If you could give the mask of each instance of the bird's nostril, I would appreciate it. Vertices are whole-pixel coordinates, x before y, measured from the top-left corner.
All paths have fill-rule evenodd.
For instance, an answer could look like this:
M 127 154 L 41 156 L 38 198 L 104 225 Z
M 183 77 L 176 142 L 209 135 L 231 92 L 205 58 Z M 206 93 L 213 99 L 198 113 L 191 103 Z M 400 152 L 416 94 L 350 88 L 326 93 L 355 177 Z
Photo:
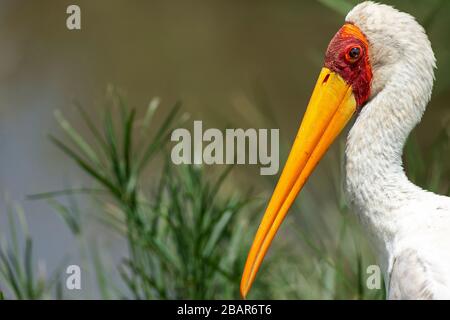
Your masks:
M 325 85 L 327 82 L 330 76 L 330 74 L 327 74 L 324 79 L 322 83 L 322 85 Z

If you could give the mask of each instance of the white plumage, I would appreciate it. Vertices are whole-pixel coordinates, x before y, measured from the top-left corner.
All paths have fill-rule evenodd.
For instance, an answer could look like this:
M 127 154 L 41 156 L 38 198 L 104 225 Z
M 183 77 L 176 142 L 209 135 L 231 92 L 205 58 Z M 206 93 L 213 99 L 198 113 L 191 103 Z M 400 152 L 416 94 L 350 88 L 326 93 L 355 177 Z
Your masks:
M 434 79 L 435 58 L 429 41 L 424 30 L 413 17 L 386 5 L 365 2 L 358 5 L 347 15 L 346 19 L 360 28 L 369 41 L 369 55 L 373 73 L 371 98 L 361 111 L 348 135 L 346 153 L 346 189 L 349 201 L 366 229 L 376 250 L 380 265 L 384 273 L 389 299 L 450 299 L 450 198 L 434 194 L 416 186 L 408 180 L 402 165 L 402 151 L 408 135 L 420 120 L 430 98 Z

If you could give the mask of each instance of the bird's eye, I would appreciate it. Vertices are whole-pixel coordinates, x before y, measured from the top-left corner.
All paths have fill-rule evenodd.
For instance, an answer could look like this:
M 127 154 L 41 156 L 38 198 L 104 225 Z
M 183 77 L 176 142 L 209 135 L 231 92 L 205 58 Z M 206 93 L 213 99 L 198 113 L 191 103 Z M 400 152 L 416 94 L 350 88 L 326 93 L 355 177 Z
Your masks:
M 349 56 L 354 59 L 358 58 L 360 53 L 360 49 L 357 47 L 353 47 L 355 48 L 351 48 L 351 50 L 349 52 Z
M 346 58 L 348 62 L 353 63 L 355 62 L 360 58 L 362 50 L 361 47 L 357 46 L 353 46 L 348 49 L 346 54 Z

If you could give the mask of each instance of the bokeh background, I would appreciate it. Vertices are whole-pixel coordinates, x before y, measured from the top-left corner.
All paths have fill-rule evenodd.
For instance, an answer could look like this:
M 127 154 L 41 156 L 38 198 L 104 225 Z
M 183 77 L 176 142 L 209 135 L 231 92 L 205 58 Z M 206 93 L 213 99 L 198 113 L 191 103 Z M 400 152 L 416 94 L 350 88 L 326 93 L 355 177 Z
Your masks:
M 61 265 L 84 263 L 79 243 L 47 200 L 30 200 L 29 195 L 75 187 L 92 186 L 96 183 L 48 139 L 48 133 L 67 141 L 54 116 L 58 109 L 88 141 L 93 140 L 73 103 L 78 101 L 98 124 L 105 104 L 105 92 L 112 86 L 121 92 L 128 105 L 137 109 L 137 119 L 144 114 L 151 99 L 158 96 L 161 102 L 153 123 L 161 123 L 175 101 L 182 101 L 181 113 L 189 114 L 188 128 L 194 119 L 203 120 L 204 127 L 280 128 L 281 153 L 279 166 L 283 164 L 321 66 L 328 42 L 343 23 L 346 11 L 359 1 L 259 1 L 253 0 L 203 1 L 107 0 L 63 1 L 0 0 L 0 227 L 0 235 L 8 239 L 10 231 L 5 212 L 11 207 L 20 206 L 24 210 L 33 242 L 36 272 L 49 274 Z M 343 138 L 320 164 L 282 229 L 275 245 L 281 257 L 272 252 L 274 269 L 263 270 L 261 284 L 271 288 L 254 297 L 279 298 L 375 298 L 383 296 L 382 290 L 366 292 L 362 286 L 365 267 L 375 262 L 359 230 L 345 206 L 340 184 Z M 410 156 L 407 166 L 417 183 L 448 194 L 448 120 L 450 116 L 450 44 L 448 40 L 450 5 L 447 1 L 388 0 L 384 2 L 412 14 L 425 26 L 437 58 L 436 83 L 431 103 L 409 146 Z M 111 279 L 123 293 L 112 297 L 131 297 L 115 267 L 128 254 L 126 241 L 93 218 L 86 226 L 85 242 L 98 246 Z M 258 166 L 241 166 L 232 170 L 223 192 L 253 190 L 253 196 L 262 208 L 274 185 L 277 177 L 261 177 Z M 68 4 L 78 4 L 82 11 L 82 31 L 68 31 L 65 25 Z M 63 291 L 66 298 L 94 298 L 103 296 L 95 281 L 83 280 L 83 290 L 75 292 Z M 87 222 L 95 210 L 90 195 L 75 195 L 75 200 Z M 156 168 L 141 178 L 148 189 L 157 184 L 155 172 L 163 164 L 161 158 L 150 165 Z M 262 212 L 242 212 L 244 222 L 252 213 L 258 218 Z

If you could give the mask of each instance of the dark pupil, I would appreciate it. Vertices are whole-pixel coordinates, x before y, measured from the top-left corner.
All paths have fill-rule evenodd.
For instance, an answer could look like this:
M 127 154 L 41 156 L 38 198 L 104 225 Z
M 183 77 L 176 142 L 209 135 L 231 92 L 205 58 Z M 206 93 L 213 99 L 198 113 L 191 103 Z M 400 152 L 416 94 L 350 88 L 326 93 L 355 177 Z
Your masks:
M 349 55 L 352 59 L 354 59 L 358 58 L 360 53 L 360 49 L 356 47 L 355 47 L 350 50 Z

